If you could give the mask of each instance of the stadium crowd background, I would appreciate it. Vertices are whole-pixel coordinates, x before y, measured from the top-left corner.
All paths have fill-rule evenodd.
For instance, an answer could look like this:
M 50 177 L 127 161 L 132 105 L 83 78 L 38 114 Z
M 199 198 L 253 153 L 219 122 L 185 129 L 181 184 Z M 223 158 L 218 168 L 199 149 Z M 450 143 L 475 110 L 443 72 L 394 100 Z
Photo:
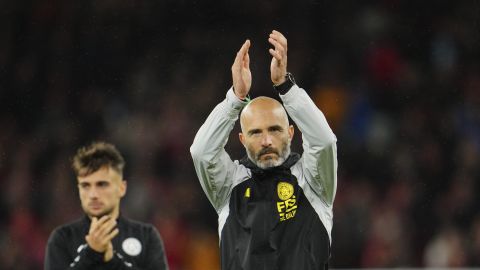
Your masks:
M 338 138 L 339 162 L 338 189 L 335 205 L 331 267 L 416 267 L 433 266 L 456 267 L 480 266 L 480 204 L 478 199 L 480 174 L 480 6 L 478 1 L 415 1 L 411 0 L 357 1 L 137 1 L 115 0 L 100 1 L 0 1 L 0 269 L 42 269 L 46 241 L 53 228 L 82 215 L 74 178 L 69 162 L 77 147 L 93 140 L 105 140 L 116 144 L 126 158 L 127 197 L 123 200 L 123 212 L 126 216 L 155 224 L 164 238 L 171 270 L 218 269 L 218 244 L 216 214 L 203 193 L 193 170 L 189 149 L 195 133 L 213 107 L 222 100 L 231 83 L 230 68 L 237 50 L 247 37 L 252 41 L 251 56 L 253 80 L 252 95 L 274 95 L 269 78 L 268 34 L 273 28 L 283 32 L 289 40 L 289 71 L 293 72 L 299 85 L 305 88 L 324 112 Z M 242 158 L 244 151 L 237 139 L 238 125 L 227 148 L 234 159 Z M 300 151 L 300 135 L 297 130 L 293 150 Z

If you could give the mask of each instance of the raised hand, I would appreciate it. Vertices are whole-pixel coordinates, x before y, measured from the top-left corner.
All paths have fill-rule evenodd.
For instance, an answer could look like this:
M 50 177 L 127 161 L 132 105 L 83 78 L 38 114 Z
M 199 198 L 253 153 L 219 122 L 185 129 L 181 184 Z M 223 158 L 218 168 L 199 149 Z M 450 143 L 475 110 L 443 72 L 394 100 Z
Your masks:
M 270 70 L 271 70 L 271 79 L 274 85 L 279 85 L 286 81 L 285 77 L 287 72 L 287 39 L 283 35 L 283 34 L 275 30 L 273 30 L 269 35 L 269 40 L 268 38 L 269 43 L 273 45 L 274 49 L 270 48 L 269 51 L 273 58 L 272 58 Z
M 232 73 L 233 85 L 234 91 L 237 97 L 243 100 L 246 98 L 250 90 L 252 82 L 252 78 L 251 73 L 249 66 L 250 61 L 248 52 L 250 45 L 250 40 L 246 40 L 245 42 L 237 53 L 237 54 L 231 69 Z
M 116 224 L 116 220 L 106 215 L 99 219 L 93 216 L 88 235 L 87 234 L 85 238 L 89 247 L 96 251 L 103 253 L 109 251 L 109 247 L 112 248 L 111 240 L 119 233 L 119 229 L 115 228 Z M 110 254 L 106 254 L 105 259 L 106 260 L 112 257 Z

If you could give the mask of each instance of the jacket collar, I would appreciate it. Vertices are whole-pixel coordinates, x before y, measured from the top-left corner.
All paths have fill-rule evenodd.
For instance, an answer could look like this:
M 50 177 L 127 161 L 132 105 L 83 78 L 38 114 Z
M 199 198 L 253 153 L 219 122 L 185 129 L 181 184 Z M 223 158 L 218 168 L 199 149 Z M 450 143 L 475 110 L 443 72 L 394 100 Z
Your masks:
M 240 160 L 240 164 L 241 164 L 250 169 L 251 169 L 252 173 L 255 174 L 263 175 L 272 173 L 279 172 L 289 171 L 292 166 L 296 163 L 297 163 L 301 156 L 297 153 L 292 152 L 289 156 L 285 161 L 285 162 L 278 166 L 265 169 L 262 169 L 257 166 L 246 156 Z

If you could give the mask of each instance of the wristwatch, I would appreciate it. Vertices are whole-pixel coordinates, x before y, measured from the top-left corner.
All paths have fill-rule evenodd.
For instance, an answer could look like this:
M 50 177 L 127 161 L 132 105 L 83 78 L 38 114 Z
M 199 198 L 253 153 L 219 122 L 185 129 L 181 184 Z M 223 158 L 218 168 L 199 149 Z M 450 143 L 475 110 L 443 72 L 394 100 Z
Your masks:
M 283 95 L 287 93 L 293 85 L 297 84 L 296 83 L 293 76 L 290 72 L 287 72 L 285 76 L 286 81 L 279 85 L 273 85 L 273 88 L 278 92 Z

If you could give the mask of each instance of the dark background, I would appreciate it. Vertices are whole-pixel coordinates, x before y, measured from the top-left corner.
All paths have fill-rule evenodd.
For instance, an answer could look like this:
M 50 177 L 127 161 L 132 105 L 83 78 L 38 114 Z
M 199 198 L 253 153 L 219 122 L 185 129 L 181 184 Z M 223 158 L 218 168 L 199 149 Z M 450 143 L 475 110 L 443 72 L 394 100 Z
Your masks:
M 0 6 L 0 269 L 42 269 L 46 241 L 54 227 L 82 216 L 70 160 L 77 148 L 94 140 L 105 140 L 116 144 L 127 160 L 128 193 L 123 202 L 123 215 L 155 224 L 163 236 L 171 269 L 218 269 L 217 215 L 203 193 L 194 172 L 189 151 L 194 135 L 215 105 L 222 100 L 231 84 L 230 68 L 236 52 L 247 37 L 251 40 L 252 96 L 265 95 L 277 97 L 271 87 L 267 38 L 272 29 L 280 30 L 289 40 L 288 69 L 324 112 L 338 138 L 338 190 L 335 204 L 331 267 L 463 267 L 480 265 L 480 211 L 478 198 L 480 153 L 480 5 L 478 1 L 400 1 L 212 1 L 129 1 L 123 0 L 87 1 L 3 1 Z M 238 124 L 227 147 L 233 159 L 240 159 L 245 153 L 237 138 Z M 300 135 L 297 130 L 293 150 L 300 151 Z

